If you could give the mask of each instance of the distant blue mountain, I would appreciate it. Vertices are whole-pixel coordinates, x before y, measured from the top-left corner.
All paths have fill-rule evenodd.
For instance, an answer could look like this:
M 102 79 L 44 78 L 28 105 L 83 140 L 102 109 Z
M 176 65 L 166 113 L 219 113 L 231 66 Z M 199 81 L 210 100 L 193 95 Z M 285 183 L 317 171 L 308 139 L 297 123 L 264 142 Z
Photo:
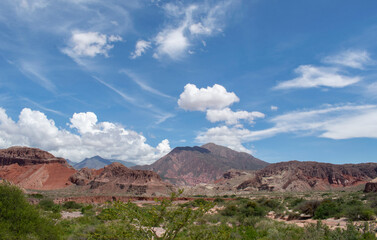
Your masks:
M 120 163 L 127 167 L 131 167 L 136 165 L 132 163 L 120 160 L 110 159 L 105 159 L 99 156 L 93 156 L 95 157 L 87 158 L 86 158 L 80 162 L 71 164 L 75 169 L 90 168 L 95 169 L 99 169 L 111 164 L 111 163 L 116 162 Z

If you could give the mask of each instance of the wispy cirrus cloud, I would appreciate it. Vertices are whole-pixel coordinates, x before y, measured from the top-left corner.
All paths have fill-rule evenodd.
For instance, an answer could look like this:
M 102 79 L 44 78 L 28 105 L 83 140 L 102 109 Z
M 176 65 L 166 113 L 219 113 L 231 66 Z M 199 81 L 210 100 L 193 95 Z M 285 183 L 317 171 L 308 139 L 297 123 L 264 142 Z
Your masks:
M 194 3 L 184 7 L 182 4 L 175 4 L 169 3 L 163 6 L 166 14 L 170 21 L 154 38 L 154 43 L 156 46 L 155 51 L 153 56 L 158 59 L 166 56 L 174 60 L 179 60 L 187 54 L 189 53 L 189 47 L 193 46 L 197 42 L 202 43 L 202 37 L 209 37 L 221 32 L 223 27 L 225 25 L 226 13 L 239 1 L 233 0 L 226 0 L 222 1 L 218 1 L 214 4 L 204 3 Z
M 163 93 L 156 89 L 150 86 L 145 82 L 136 74 L 130 70 L 124 69 L 123 69 L 119 71 L 127 76 L 141 88 L 146 91 L 151 93 L 155 95 L 171 99 L 175 99 L 173 97 Z
M 342 66 L 360 69 L 364 69 L 366 65 L 371 64 L 372 60 L 370 57 L 370 55 L 367 51 L 363 50 L 346 50 L 336 55 L 330 56 L 325 57 L 323 60 L 324 63 L 340 65 Z
M 296 73 L 300 76 L 291 80 L 281 82 L 274 87 L 275 90 L 282 89 L 302 88 L 325 87 L 340 88 L 348 86 L 355 83 L 359 82 L 362 78 L 358 76 L 347 76 L 341 73 L 340 69 L 332 67 L 318 67 L 310 65 L 302 65 L 295 69 L 295 73 Z
M 338 106 L 328 105 L 317 109 L 296 111 L 291 112 L 277 116 L 268 121 L 274 125 L 272 127 L 260 130 L 251 130 L 242 126 L 221 126 L 210 128 L 205 131 L 199 133 L 195 139 L 200 143 L 209 142 L 219 143 L 237 150 L 246 150 L 242 144 L 275 136 L 279 134 L 292 134 L 304 136 L 313 136 L 337 140 L 341 139 L 364 138 L 377 138 L 377 105 L 353 105 L 347 104 Z
M 305 88 L 327 87 L 336 88 L 342 88 L 356 83 L 364 79 L 360 76 L 347 74 L 346 68 L 354 68 L 363 70 L 365 66 L 373 62 L 367 51 L 346 50 L 337 54 L 337 55 L 328 56 L 322 59 L 323 64 L 324 63 L 328 65 L 319 67 L 312 65 L 301 65 L 294 70 L 298 77 L 296 78 L 278 83 L 273 89 L 277 90 L 282 89 Z
M 97 77 L 93 76 L 93 78 L 103 85 L 110 89 L 120 96 L 121 97 L 126 101 L 130 103 L 135 104 L 137 102 L 135 98 L 130 96 L 119 90 L 115 87 L 109 84 L 101 79 Z
M 147 50 L 147 49 L 151 48 L 151 42 L 143 40 L 138 40 L 135 46 L 135 51 L 130 55 L 131 59 L 135 59 L 143 55 Z
M 25 76 L 47 90 L 54 93 L 56 92 L 56 87 L 54 83 L 50 79 L 46 77 L 44 72 L 47 70 L 43 68 L 45 67 L 40 66 L 38 62 L 34 61 L 30 61 L 22 60 L 21 62 L 17 63 L 13 61 L 7 61 L 7 62 L 12 65 L 13 65 Z

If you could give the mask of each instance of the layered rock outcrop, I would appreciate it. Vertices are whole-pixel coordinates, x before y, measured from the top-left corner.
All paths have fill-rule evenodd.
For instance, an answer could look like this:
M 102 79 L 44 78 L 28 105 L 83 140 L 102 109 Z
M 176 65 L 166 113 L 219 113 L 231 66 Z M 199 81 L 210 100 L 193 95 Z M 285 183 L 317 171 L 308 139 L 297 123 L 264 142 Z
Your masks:
M 236 188 L 240 190 L 249 189 L 260 190 L 295 191 L 318 190 L 326 190 L 334 188 L 355 186 L 356 185 L 364 184 L 372 179 L 377 177 L 377 163 L 349 164 L 338 165 L 326 163 L 290 161 L 272 164 L 265 168 L 256 172 L 255 177 L 254 177 L 242 183 Z
M 140 195 L 168 195 L 174 190 L 171 184 L 163 182 L 159 175 L 155 172 L 144 170 L 133 170 L 126 167 L 120 163 L 113 163 L 110 165 L 106 166 L 102 169 L 96 170 L 86 168 L 82 169 L 71 177 L 70 180 L 77 185 L 84 186 L 92 193 L 113 194 Z
M 12 147 L 10 148 L 0 150 L 0 177 L 9 181 L 25 189 L 46 190 L 60 189 L 72 185 L 68 178 L 77 171 L 71 168 L 63 158 L 58 158 L 47 152 L 36 148 L 20 147 Z
M 0 166 L 10 165 L 13 164 L 17 164 L 20 166 L 39 164 L 45 164 L 58 163 L 69 166 L 64 158 L 58 158 L 51 154 L 45 151 L 41 150 L 37 148 L 22 147 L 18 146 L 14 146 L 6 149 L 0 149 Z

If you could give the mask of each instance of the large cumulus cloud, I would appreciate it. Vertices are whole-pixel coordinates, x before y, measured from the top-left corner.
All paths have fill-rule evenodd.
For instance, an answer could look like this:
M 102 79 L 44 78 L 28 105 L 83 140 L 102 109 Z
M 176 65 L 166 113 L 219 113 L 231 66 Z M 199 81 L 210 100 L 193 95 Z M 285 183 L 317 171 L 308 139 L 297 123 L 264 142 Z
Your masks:
M 14 145 L 37 147 L 50 152 L 57 156 L 60 156 L 74 161 L 78 161 L 90 156 L 99 155 L 105 158 L 111 158 L 129 161 L 140 164 L 147 164 L 156 160 L 170 151 L 169 141 L 165 139 L 155 148 L 146 143 L 146 138 L 141 134 L 131 130 L 126 129 L 119 124 L 108 122 L 98 122 L 97 116 L 91 112 L 73 114 L 69 125 L 72 131 L 60 128 L 58 128 L 53 120 L 47 118 L 45 114 L 39 111 L 34 111 L 28 108 L 24 108 L 21 112 L 17 122 L 11 119 L 3 108 L 0 108 L 0 147 L 4 148 Z

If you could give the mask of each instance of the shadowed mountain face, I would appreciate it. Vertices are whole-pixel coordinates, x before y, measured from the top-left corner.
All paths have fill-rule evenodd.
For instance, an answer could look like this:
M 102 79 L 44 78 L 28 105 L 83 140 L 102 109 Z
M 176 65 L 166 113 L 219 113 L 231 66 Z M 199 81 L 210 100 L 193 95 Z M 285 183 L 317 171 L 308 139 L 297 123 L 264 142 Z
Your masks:
M 262 161 L 249 154 L 237 152 L 228 148 L 211 143 L 198 147 L 178 147 L 172 150 L 171 152 L 154 163 L 150 165 L 138 166 L 132 168 L 137 169 L 142 169 L 155 171 L 164 179 L 176 185 L 195 185 L 199 183 L 209 183 L 221 177 L 223 173 L 230 169 L 242 169 L 253 170 L 260 169 L 268 165 L 268 163 Z
M 290 161 L 272 164 L 261 170 L 257 171 L 254 177 L 240 184 L 237 188 L 240 190 L 250 189 L 251 190 L 296 191 L 327 190 L 335 188 L 348 187 L 364 184 L 372 179 L 377 178 L 377 163 L 349 164 L 338 165 L 326 163 Z
M 122 164 L 127 167 L 135 166 L 135 164 L 129 162 L 118 160 L 109 159 L 105 159 L 99 156 L 93 156 L 95 157 L 87 158 L 86 158 L 82 161 L 78 163 L 74 163 L 72 166 L 76 169 L 88 168 L 95 169 L 99 169 L 111 164 L 114 162 L 117 162 Z

